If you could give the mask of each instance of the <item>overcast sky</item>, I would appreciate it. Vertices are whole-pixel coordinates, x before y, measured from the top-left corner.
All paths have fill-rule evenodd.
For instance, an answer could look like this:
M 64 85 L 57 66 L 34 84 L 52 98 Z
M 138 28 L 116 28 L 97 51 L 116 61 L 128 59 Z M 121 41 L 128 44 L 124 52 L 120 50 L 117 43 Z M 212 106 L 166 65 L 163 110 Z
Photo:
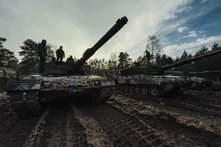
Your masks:
M 139 0 L 77 0 L 0 0 L 0 37 L 7 38 L 7 42 L 3 46 L 14 51 L 17 56 L 23 41 L 27 39 L 32 39 L 39 42 L 44 38 L 49 43 L 54 45 L 54 51 L 62 44 L 67 56 L 71 55 L 80 58 L 85 49 L 92 47 L 95 42 L 114 25 L 117 19 L 123 16 L 127 16 L 129 21 L 127 25 L 121 30 L 98 51 L 93 57 L 108 59 L 111 53 L 117 53 L 121 51 L 127 51 L 134 60 L 145 51 L 146 40 L 149 35 L 154 34 L 160 39 L 161 46 L 165 54 L 173 57 L 180 56 L 184 50 L 190 53 L 194 53 L 203 46 L 207 46 L 215 42 L 221 42 L 221 0 Z

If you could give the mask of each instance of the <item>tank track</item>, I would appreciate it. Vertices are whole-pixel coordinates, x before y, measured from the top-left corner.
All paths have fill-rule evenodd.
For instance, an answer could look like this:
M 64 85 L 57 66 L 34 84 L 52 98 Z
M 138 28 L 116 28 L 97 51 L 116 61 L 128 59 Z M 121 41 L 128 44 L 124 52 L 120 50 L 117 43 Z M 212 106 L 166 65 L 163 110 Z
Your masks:
M 162 96 L 170 94 L 173 90 L 173 87 L 172 86 L 170 87 L 163 85 L 159 86 L 155 86 L 151 85 L 153 86 L 137 85 L 130 85 L 124 84 L 121 84 L 117 85 L 117 91 L 129 93 L 139 93 L 145 95 L 150 95 L 155 97 Z
M 113 92 L 114 91 L 111 91 L 105 88 L 102 88 L 99 93 L 98 96 L 95 97 L 93 101 L 93 103 L 98 104 L 103 104 L 104 103 L 112 96 Z
M 24 118 L 36 116 L 40 115 L 42 112 L 42 107 L 40 103 L 39 104 L 38 91 L 33 91 L 33 92 L 28 91 L 28 92 L 25 91 L 21 93 L 17 93 L 9 94 L 10 96 L 11 105 L 16 114 L 19 118 Z

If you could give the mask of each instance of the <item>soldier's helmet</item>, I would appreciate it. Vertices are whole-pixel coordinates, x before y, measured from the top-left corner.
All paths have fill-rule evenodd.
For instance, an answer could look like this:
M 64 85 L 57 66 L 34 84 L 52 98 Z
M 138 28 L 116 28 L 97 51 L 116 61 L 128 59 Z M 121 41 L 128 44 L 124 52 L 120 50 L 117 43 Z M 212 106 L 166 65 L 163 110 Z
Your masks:
M 46 44 L 46 40 L 44 39 L 43 38 L 42 43 Z

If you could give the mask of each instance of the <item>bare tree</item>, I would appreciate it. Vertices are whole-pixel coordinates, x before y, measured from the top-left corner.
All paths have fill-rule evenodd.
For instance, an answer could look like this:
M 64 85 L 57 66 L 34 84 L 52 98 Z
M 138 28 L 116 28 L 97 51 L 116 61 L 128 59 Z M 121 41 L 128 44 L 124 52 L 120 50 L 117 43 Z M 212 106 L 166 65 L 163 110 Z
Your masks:
M 108 63 L 107 67 L 108 65 L 108 73 L 114 75 L 118 74 L 117 73 L 117 68 L 118 62 L 117 58 L 118 59 L 117 53 L 111 53 L 110 57 L 107 63 Z
M 154 35 L 150 35 L 147 40 L 146 51 L 145 52 L 149 51 L 148 52 L 150 53 L 151 59 L 151 60 L 155 59 L 157 55 L 161 52 L 161 50 L 159 42 L 160 40 Z

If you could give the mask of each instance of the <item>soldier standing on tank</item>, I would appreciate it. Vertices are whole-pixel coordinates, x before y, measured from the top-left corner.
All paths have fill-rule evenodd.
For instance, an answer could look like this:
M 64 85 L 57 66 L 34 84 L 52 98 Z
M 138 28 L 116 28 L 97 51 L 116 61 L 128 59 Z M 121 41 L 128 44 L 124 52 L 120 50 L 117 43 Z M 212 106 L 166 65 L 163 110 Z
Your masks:
M 146 59 L 147 57 L 147 63 L 149 67 L 150 64 L 150 60 L 151 56 L 149 51 L 146 50 L 145 53 Z
M 75 62 L 74 61 L 73 56 L 72 58 L 72 54 L 71 56 L 67 58 L 66 62 L 71 63 Z
M 38 52 L 40 59 L 40 64 L 39 67 L 40 65 L 39 72 L 42 73 L 43 73 L 45 65 L 47 53 L 46 44 L 46 40 L 43 39 L 41 43 L 39 44 L 38 45 Z
M 57 61 L 62 62 L 62 61 L 65 56 L 65 54 L 62 48 L 64 47 L 60 46 L 60 48 L 56 50 Z

